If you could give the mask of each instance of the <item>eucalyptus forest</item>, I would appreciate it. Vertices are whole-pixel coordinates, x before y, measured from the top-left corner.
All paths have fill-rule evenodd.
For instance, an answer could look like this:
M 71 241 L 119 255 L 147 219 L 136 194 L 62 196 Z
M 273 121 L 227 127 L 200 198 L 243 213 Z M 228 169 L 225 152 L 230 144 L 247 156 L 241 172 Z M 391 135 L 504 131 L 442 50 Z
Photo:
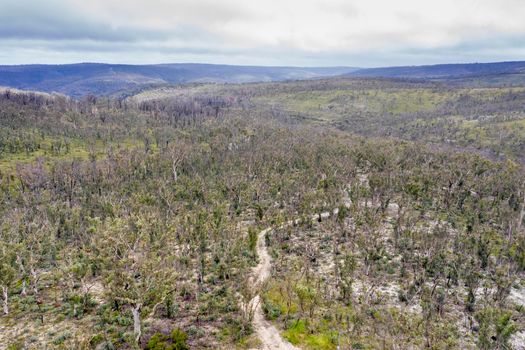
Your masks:
M 6 89 L 0 90 L 0 348 L 12 349 L 525 349 L 525 89 L 519 85 L 398 79 L 338 77 L 303 81 L 238 84 L 192 84 L 152 86 L 105 96 L 89 95 L 75 99 L 64 95 Z

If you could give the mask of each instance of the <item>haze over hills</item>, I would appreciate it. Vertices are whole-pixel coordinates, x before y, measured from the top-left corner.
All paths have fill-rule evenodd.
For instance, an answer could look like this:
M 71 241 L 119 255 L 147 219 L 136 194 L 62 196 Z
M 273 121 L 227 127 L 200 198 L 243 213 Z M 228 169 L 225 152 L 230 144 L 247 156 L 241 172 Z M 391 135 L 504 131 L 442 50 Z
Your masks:
M 35 90 L 49 92 L 58 92 L 75 97 L 79 97 L 87 94 L 106 95 L 120 91 L 155 84 L 175 84 L 196 82 L 236 83 L 264 81 L 262 82 L 306 79 L 333 76 L 349 73 L 357 69 L 350 67 L 271 67 L 181 63 L 176 64 L 140 65 L 78 63 L 80 64 L 0 66 L 0 86 L 5 86 L 28 90 Z
M 203 82 L 225 83 L 270 82 L 275 81 L 300 80 L 340 76 L 347 77 L 367 77 L 400 78 L 441 81 L 445 80 L 480 84 L 484 85 L 505 84 L 513 85 L 525 82 L 525 61 L 508 62 L 428 65 L 373 68 L 337 67 L 292 67 L 246 66 L 183 63 L 175 64 L 137 65 L 86 63 L 58 65 L 34 65 L 0 66 L 0 86 L 10 87 L 18 89 L 61 93 L 74 97 L 81 97 L 89 94 L 100 95 L 110 95 L 152 86 Z
M 515 61 L 513 62 L 476 63 L 460 64 L 444 64 L 432 65 L 387 67 L 360 69 L 348 74 L 349 76 L 368 77 L 408 78 L 423 79 L 452 79 L 472 77 L 511 74 L 525 74 L 525 61 Z

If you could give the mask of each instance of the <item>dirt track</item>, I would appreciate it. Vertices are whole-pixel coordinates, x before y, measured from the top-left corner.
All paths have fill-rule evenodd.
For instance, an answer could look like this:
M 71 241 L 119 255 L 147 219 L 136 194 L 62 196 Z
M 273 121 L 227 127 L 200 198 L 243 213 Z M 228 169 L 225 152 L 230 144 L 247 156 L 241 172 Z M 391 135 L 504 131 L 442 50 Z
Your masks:
M 293 345 L 281 337 L 278 329 L 265 319 L 261 304 L 260 296 L 256 295 L 249 303 L 254 308 L 253 327 L 261 343 L 261 350 L 299 350 L 299 348 Z M 261 286 L 267 280 L 270 275 L 271 269 L 271 258 L 268 252 L 265 242 L 265 235 L 274 228 L 267 228 L 259 232 L 258 236 L 257 251 L 259 262 L 252 270 L 252 281 L 255 286 Z M 339 209 L 336 209 L 331 212 L 324 212 L 319 215 L 312 215 L 311 220 L 325 219 L 332 215 L 337 215 Z M 286 222 L 278 228 L 281 229 L 301 222 L 300 218 Z
M 260 300 L 260 296 L 256 295 L 249 303 L 255 307 L 254 313 L 253 326 L 255 331 L 262 345 L 261 349 L 266 350 L 296 350 L 300 349 L 296 347 L 282 338 L 277 328 L 265 319 Z M 252 272 L 255 285 L 262 285 L 270 275 L 271 267 L 271 259 L 265 244 L 265 234 L 273 229 L 268 228 L 259 232 L 258 236 L 257 251 L 259 259 L 258 265 L 253 268 Z

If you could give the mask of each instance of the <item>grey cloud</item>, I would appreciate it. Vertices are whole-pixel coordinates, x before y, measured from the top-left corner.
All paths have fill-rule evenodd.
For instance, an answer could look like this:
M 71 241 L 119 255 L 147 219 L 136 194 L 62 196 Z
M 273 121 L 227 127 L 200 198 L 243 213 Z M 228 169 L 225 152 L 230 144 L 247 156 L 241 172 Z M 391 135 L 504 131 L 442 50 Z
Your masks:
M 393 12 L 383 11 L 392 20 L 382 27 L 383 17 L 378 18 L 359 2 L 347 0 L 312 0 L 301 8 L 299 0 L 268 0 L 261 2 L 226 0 L 150 0 L 150 4 L 136 0 L 44 0 L 0 0 L 0 63 L 58 63 L 88 61 L 120 63 L 147 63 L 188 61 L 218 63 L 272 65 L 329 65 L 374 66 L 521 59 L 525 49 L 525 36 L 520 33 L 506 33 L 493 26 L 480 26 L 480 22 L 461 18 L 427 25 L 421 11 L 407 5 Z M 445 32 L 443 41 L 440 36 L 429 46 L 423 42 Z M 290 20 L 285 11 L 294 14 Z M 517 4 L 514 0 L 504 0 L 508 3 Z M 355 28 L 349 24 L 358 23 Z
M 315 66 L 356 66 L 367 67 L 397 65 L 409 65 L 460 62 L 485 62 L 503 60 L 519 60 L 523 54 L 519 49 L 510 49 L 504 50 L 487 45 L 483 47 L 467 44 L 444 48 L 430 49 L 406 48 L 385 51 L 369 50 L 356 53 L 350 53 L 342 51 L 313 53 L 290 49 L 274 48 L 240 49 L 209 45 L 195 46 L 182 45 L 177 47 L 157 45 L 149 42 L 119 43 L 92 41 L 65 41 L 55 42 L 32 40 L 23 45 L 14 40 L 6 41 L 0 40 L 0 47 L 8 48 L 9 54 L 0 55 L 0 62 L 11 63 L 34 63 L 34 57 L 39 57 L 42 63 L 106 62 L 111 63 L 154 63 L 187 62 L 235 64 Z
M 32 39 L 55 40 L 87 40 L 113 42 L 133 42 L 141 40 L 166 40 L 172 37 L 187 38 L 199 37 L 203 35 L 202 31 L 196 28 L 192 29 L 188 27 L 175 27 L 169 30 L 151 29 L 132 26 L 115 26 L 96 18 L 91 18 L 81 13 L 66 2 L 57 0 L 50 0 L 37 2 L 29 0 L 8 1 L 0 0 L 0 38 L 25 40 Z

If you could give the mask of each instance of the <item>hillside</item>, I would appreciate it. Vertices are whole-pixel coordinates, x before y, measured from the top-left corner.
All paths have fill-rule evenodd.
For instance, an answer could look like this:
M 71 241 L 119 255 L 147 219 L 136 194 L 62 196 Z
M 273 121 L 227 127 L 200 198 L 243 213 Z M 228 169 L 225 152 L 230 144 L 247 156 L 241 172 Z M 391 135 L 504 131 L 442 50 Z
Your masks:
M 127 65 L 83 63 L 80 64 L 56 65 L 0 66 L 0 86 L 13 87 L 18 89 L 61 93 L 74 97 L 81 97 L 89 94 L 100 95 L 107 95 L 117 92 L 151 85 L 174 84 L 197 82 L 239 83 L 243 82 L 295 80 L 300 79 L 307 79 L 339 75 L 353 71 L 356 68 L 342 67 L 317 68 L 295 67 L 265 67 L 198 64 Z
M 333 350 L 338 349 L 525 349 L 525 169 L 519 162 L 523 150 L 524 88 L 457 88 L 434 82 L 339 78 L 281 83 L 225 84 L 194 84 L 145 90 L 124 100 L 92 97 L 76 101 L 65 96 L 5 90 L 0 93 L 0 226 L 0 349 L 273 349 Z
M 472 81 L 476 78 L 487 81 L 489 83 L 493 80 L 499 81 L 504 83 L 506 79 L 513 83 L 519 77 L 521 83 L 525 82 L 525 61 L 520 61 L 516 62 L 477 63 L 465 64 L 444 64 L 434 65 L 412 66 L 388 67 L 361 69 L 348 73 L 347 76 L 356 77 L 374 77 L 399 78 L 437 80 L 459 80 Z
M 274 67 L 195 64 L 124 65 L 116 64 L 100 64 L 88 63 L 61 65 L 42 65 L 0 66 L 0 86 L 36 91 L 55 92 L 78 98 L 91 94 L 96 95 L 128 95 L 137 91 L 149 90 L 153 87 L 164 87 L 176 84 L 193 83 L 238 83 L 287 81 L 340 76 L 353 77 L 411 79 L 446 82 L 450 84 L 466 86 L 520 86 L 525 84 L 525 62 L 501 62 L 497 63 L 465 64 L 451 64 L 424 66 L 391 67 L 362 69 L 349 67 Z
M 241 94 L 246 97 L 244 104 L 248 110 L 263 111 L 274 116 L 285 117 L 294 122 L 324 127 L 328 126 L 366 137 L 394 138 L 409 141 L 420 141 L 438 148 L 468 150 L 495 160 L 511 159 L 525 164 L 525 84 L 507 87 L 464 84 L 454 84 L 449 81 L 410 80 L 394 78 L 338 78 L 276 83 L 260 83 L 237 85 L 202 85 L 174 87 L 167 86 L 143 90 L 128 97 L 127 101 L 139 104 L 151 101 L 168 101 L 173 98 L 186 98 L 194 96 L 221 96 L 225 98 Z

